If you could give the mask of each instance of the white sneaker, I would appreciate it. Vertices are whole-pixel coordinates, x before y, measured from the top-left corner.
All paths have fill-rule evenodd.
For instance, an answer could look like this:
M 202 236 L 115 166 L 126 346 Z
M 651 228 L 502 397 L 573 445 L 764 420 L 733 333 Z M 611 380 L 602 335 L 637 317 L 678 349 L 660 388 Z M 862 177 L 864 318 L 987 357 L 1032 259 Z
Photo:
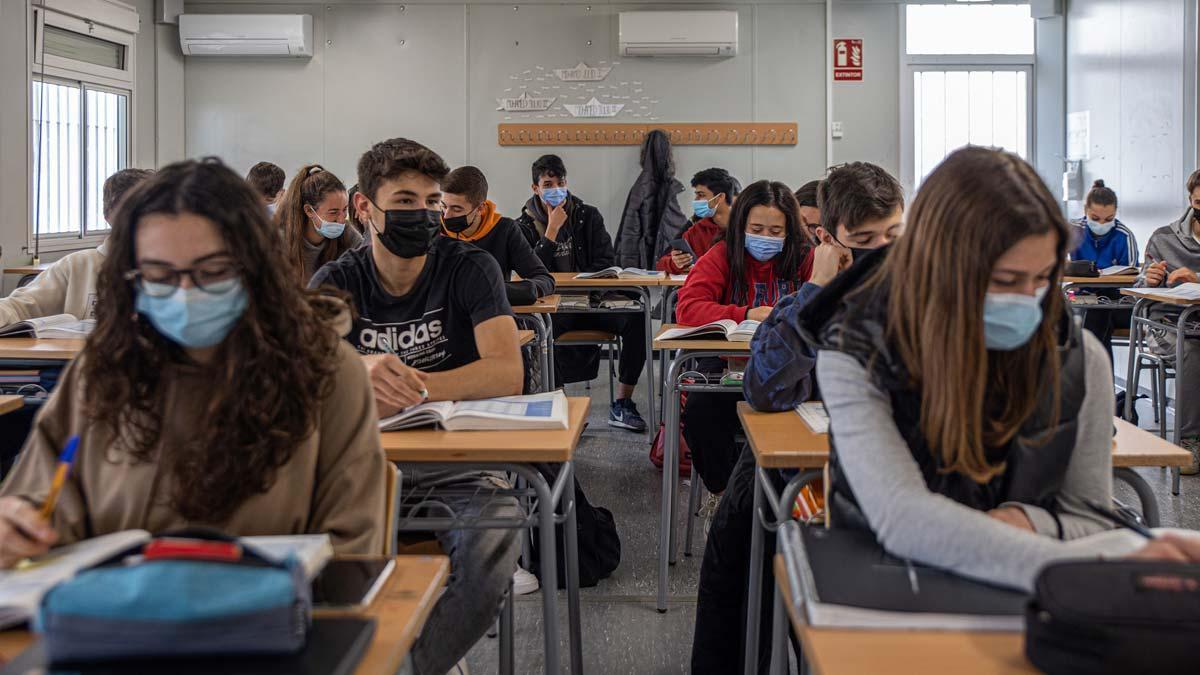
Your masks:
M 537 577 L 522 567 L 518 566 L 513 576 L 513 595 L 518 596 L 534 593 L 540 589 L 540 584 Z

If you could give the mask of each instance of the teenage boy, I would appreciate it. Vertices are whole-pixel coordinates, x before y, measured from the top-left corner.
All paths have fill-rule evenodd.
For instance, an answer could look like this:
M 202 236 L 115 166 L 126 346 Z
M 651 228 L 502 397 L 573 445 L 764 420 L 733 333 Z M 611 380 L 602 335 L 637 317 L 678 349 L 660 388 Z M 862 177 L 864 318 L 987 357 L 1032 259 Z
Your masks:
M 760 411 L 783 411 L 808 400 L 814 391 L 816 354 L 801 337 L 798 314 L 808 301 L 852 264 L 853 259 L 890 243 L 903 232 L 903 191 L 898 181 L 881 168 L 869 163 L 852 163 L 833 169 L 818 190 L 820 243 L 815 252 L 812 278 L 794 294 L 780 301 L 751 341 L 751 357 L 745 373 L 744 394 L 751 406 Z M 744 451 L 740 456 L 712 523 L 701 568 L 692 658 L 692 673 L 741 672 L 744 649 L 746 595 L 752 527 L 755 466 L 753 453 Z M 770 654 L 770 629 L 760 629 L 759 670 L 764 670 Z M 769 602 L 760 602 L 760 626 L 771 626 Z M 782 489 L 783 479 L 775 474 L 776 489 Z M 773 552 L 767 552 L 763 561 L 773 560 Z
M 672 249 L 657 261 L 656 269 L 672 274 L 682 274 L 688 272 L 697 259 L 706 253 L 727 228 L 732 205 L 740 190 L 739 182 L 723 168 L 709 168 L 696 173 L 691 182 L 694 192 L 693 211 L 694 217 L 693 222 L 681 235 L 691 249 L 691 253 L 685 251 Z
M 554 292 L 554 280 L 530 246 L 513 220 L 501 215 L 492 201 L 488 200 L 488 183 L 483 173 L 475 166 L 466 166 L 450 171 L 442 185 L 444 208 L 443 235 L 470 243 L 490 253 L 499 265 L 509 302 L 513 305 L 528 305 Z M 520 281 L 511 281 L 513 271 L 521 277 Z
M 68 314 L 80 319 L 95 319 L 96 285 L 99 272 L 107 251 L 107 242 L 102 242 L 97 248 L 74 252 L 60 259 L 48 267 L 29 284 L 16 289 L 8 296 L 0 300 L 0 327 L 34 318 Z M 113 217 L 124 195 L 153 174 L 150 170 L 130 168 L 118 171 L 107 178 L 103 186 L 102 202 L 103 216 L 107 222 Z
M 349 294 L 356 314 L 348 339 L 363 356 L 381 418 L 423 401 L 470 400 L 521 393 L 522 365 L 515 326 L 497 263 L 486 251 L 441 235 L 443 194 L 440 186 L 449 170 L 440 156 L 415 141 L 398 138 L 378 143 L 359 159 L 356 210 L 365 215 L 372 245 L 355 249 L 319 269 L 309 287 L 331 286 Z M 415 673 L 441 675 L 455 666 L 490 627 L 516 567 L 519 547 L 515 530 L 437 531 L 436 537 L 451 559 L 451 579 L 412 650 Z M 405 493 L 422 496 L 425 488 L 454 486 L 467 496 L 475 489 L 485 495 L 508 484 L 498 477 L 478 472 L 426 471 L 405 471 Z M 516 499 L 462 496 L 438 498 L 458 514 L 490 518 L 514 518 L 521 512 Z
M 821 227 L 821 215 L 818 206 L 818 192 L 821 181 L 816 180 L 808 182 L 794 193 L 800 206 L 800 213 L 808 228 L 810 234 L 814 240 L 818 240 L 817 228 Z
M 566 167 L 557 155 L 543 155 L 532 164 L 532 195 L 516 222 L 540 259 L 551 272 L 595 272 L 614 265 L 615 256 L 612 242 L 599 211 L 568 191 Z M 569 330 L 597 330 L 618 334 L 622 340 L 618 391 L 610 411 L 608 425 L 643 433 L 648 427 L 631 398 L 646 362 L 645 326 L 642 314 L 624 313 L 603 315 L 556 315 L 553 325 L 555 338 Z M 578 348 L 564 347 L 555 351 L 556 379 L 557 384 L 591 380 L 596 376 L 598 365 L 598 349 L 591 347 Z
M 285 174 L 282 168 L 272 163 L 263 161 L 255 164 L 249 171 L 245 179 L 261 198 L 269 213 L 274 214 L 277 204 L 284 192 Z

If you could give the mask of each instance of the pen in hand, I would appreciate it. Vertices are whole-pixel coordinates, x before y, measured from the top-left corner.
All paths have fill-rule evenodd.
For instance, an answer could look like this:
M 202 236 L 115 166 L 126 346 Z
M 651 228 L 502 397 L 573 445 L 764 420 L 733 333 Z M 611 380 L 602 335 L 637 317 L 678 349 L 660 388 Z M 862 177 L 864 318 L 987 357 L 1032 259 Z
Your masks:
M 1115 511 L 1093 501 L 1087 500 L 1085 502 L 1089 509 L 1106 519 L 1119 526 L 1127 528 L 1141 535 L 1147 539 L 1151 540 L 1155 539 L 1154 533 L 1142 523 L 1120 511 Z
M 52 518 L 58 498 L 69 474 L 81 439 L 77 435 L 69 438 L 59 458 L 55 473 L 46 499 L 41 510 L 41 516 L 48 521 Z
M 379 338 L 378 343 L 379 347 L 386 353 L 399 358 L 399 356 L 392 347 L 389 340 L 385 338 Z M 429 397 L 428 389 L 422 387 L 418 392 L 422 402 L 427 401 Z

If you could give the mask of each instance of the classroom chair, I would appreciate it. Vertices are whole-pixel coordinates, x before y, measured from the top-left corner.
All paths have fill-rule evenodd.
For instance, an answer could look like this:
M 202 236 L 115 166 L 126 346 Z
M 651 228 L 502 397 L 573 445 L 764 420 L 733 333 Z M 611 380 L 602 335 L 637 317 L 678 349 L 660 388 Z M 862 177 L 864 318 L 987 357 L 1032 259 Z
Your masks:
M 594 330 L 571 330 L 563 333 L 553 341 L 555 348 L 567 346 L 598 346 L 602 348 L 608 361 L 609 371 L 609 384 L 610 406 L 615 403 L 616 366 L 619 360 L 621 351 L 620 339 L 618 335 L 604 331 Z
M 1132 382 L 1127 385 L 1127 395 L 1137 396 L 1142 371 L 1150 371 L 1153 376 L 1151 380 L 1151 400 L 1155 421 L 1159 426 L 1158 435 L 1166 440 L 1167 434 L 1166 424 L 1167 400 L 1167 381 L 1175 378 L 1174 364 L 1149 350 L 1144 339 L 1137 340 L 1137 344 L 1130 338 L 1128 348 L 1134 351 L 1135 365 Z
M 399 498 L 401 482 L 401 472 L 395 464 L 387 462 L 388 469 L 385 473 L 386 486 L 385 491 L 385 514 L 386 534 L 384 538 L 384 557 L 394 557 L 399 547 L 397 525 L 399 516 L 400 502 Z

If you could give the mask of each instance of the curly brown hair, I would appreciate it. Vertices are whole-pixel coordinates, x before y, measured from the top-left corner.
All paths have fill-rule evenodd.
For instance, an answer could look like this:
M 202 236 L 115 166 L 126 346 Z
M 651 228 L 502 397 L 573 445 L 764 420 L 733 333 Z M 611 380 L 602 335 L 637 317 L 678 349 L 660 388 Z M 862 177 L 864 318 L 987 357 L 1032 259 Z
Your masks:
M 247 498 L 267 491 L 301 442 L 313 434 L 322 401 L 331 394 L 339 337 L 328 327 L 333 308 L 297 286 L 284 259 L 278 236 L 251 187 L 216 158 L 171 164 L 133 190 L 117 210 L 98 282 L 97 323 L 81 357 L 88 416 L 111 432 L 136 463 L 157 461 L 173 484 L 172 507 L 186 520 L 223 524 Z M 168 365 L 193 362 L 180 346 L 167 339 L 135 311 L 136 286 L 126 276 L 136 264 L 135 237 L 137 224 L 149 214 L 186 214 L 207 218 L 218 230 L 239 267 L 249 306 L 206 366 L 211 383 L 204 414 L 213 423 L 200 426 L 189 444 L 161 448 Z

